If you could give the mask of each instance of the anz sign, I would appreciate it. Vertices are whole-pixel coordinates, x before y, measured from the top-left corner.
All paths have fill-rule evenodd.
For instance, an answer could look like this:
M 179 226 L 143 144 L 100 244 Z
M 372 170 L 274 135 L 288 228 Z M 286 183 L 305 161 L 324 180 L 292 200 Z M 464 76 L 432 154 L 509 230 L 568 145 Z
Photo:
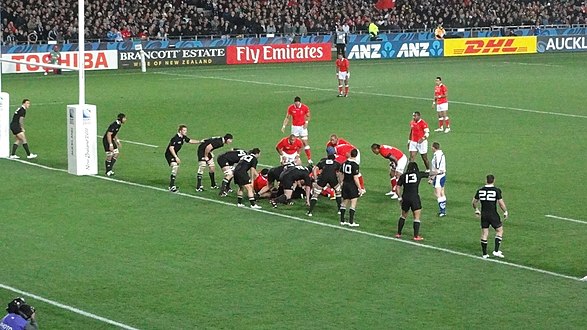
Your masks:
M 371 59 L 394 58 L 404 58 L 437 57 L 443 56 L 443 42 L 438 40 L 432 41 L 416 42 L 387 42 L 360 44 L 351 44 L 347 46 L 347 59 Z

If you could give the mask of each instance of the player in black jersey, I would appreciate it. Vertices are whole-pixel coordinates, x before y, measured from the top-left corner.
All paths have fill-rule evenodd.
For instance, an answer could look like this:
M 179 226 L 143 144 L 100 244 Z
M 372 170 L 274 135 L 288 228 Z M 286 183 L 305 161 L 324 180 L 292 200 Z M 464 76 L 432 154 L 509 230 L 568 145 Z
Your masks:
M 306 198 L 306 202 L 309 206 L 312 180 L 310 177 L 310 170 L 309 168 L 299 165 L 290 164 L 285 166 L 279 178 L 280 184 L 283 188 L 283 194 L 272 200 L 270 200 L 271 205 L 275 208 L 277 207 L 278 203 L 289 205 L 293 205 L 292 196 L 296 187 L 303 187 Z
M 224 174 L 220 190 L 219 195 L 223 197 L 226 196 L 231 191 L 230 186 L 230 182 L 233 177 L 233 171 L 234 165 L 238 163 L 242 157 L 247 155 L 247 151 L 240 149 L 234 149 L 220 155 L 217 159 L 219 165 Z
M 316 180 L 313 184 L 313 186 L 310 204 L 307 214 L 308 216 L 312 216 L 313 209 L 317 203 L 318 197 L 327 185 L 335 190 L 337 205 L 337 210 L 339 210 L 342 201 L 341 194 L 340 174 L 341 164 L 335 161 L 335 154 L 331 153 L 327 157 L 322 159 L 314 166 L 313 171 L 314 177 Z
M 408 213 L 411 209 L 414 217 L 413 228 L 413 239 L 417 241 L 424 240 L 419 234 L 420 227 L 421 203 L 419 192 L 419 186 L 421 179 L 430 175 L 424 172 L 420 172 L 417 163 L 411 161 L 407 166 L 406 172 L 401 175 L 396 186 L 398 196 L 402 196 L 398 200 L 401 204 L 401 215 L 398 221 L 398 230 L 395 236 L 397 238 L 401 238 L 403 228 Z
M 119 154 L 119 149 L 121 146 L 120 140 L 118 139 L 117 135 L 121 127 L 127 120 L 125 113 L 119 113 L 116 120 L 110 124 L 106 132 L 103 137 L 103 143 L 104 149 L 106 153 L 105 168 L 105 172 L 106 176 L 113 176 L 114 174 L 113 168 Z
M 343 174 L 342 191 L 342 202 L 340 208 L 340 225 L 347 225 L 353 227 L 357 227 L 360 225 L 354 221 L 356 206 L 358 199 L 361 195 L 359 178 L 360 174 L 359 169 L 359 164 L 356 163 L 356 158 L 358 154 L 358 150 L 353 148 L 350 152 L 350 157 L 342 164 L 341 169 Z M 345 216 L 346 210 L 349 205 L 349 221 L 345 222 Z
M 198 148 L 197 154 L 198 158 L 198 167 L 197 178 L 196 191 L 203 191 L 202 181 L 204 170 L 207 166 L 209 169 L 209 174 L 211 181 L 211 188 L 216 189 L 220 188 L 216 185 L 215 178 L 215 167 L 214 162 L 213 155 L 212 151 L 232 142 L 234 137 L 228 133 L 223 137 L 219 136 L 216 137 L 212 137 L 202 140 Z
M 17 149 L 21 143 L 25 151 L 28 159 L 32 159 L 37 157 L 37 155 L 30 152 L 27 140 L 25 133 L 24 124 L 24 120 L 26 116 L 26 113 L 29 108 L 31 104 L 30 99 L 23 99 L 21 106 L 14 112 L 12 119 L 10 123 L 10 129 L 16 140 L 13 145 L 9 158 L 14 159 L 21 158 L 15 154 Z
M 260 154 L 260 148 L 255 148 L 250 151 L 248 155 L 242 157 L 235 167 L 234 170 L 234 181 L 239 187 L 237 191 L 237 206 L 242 207 L 246 206 L 242 203 L 243 197 L 243 188 L 246 189 L 251 208 L 256 209 L 261 209 L 261 206 L 257 205 L 254 195 L 253 181 L 258 174 L 256 168 Z
M 169 187 L 169 192 L 178 192 L 178 188 L 175 184 L 176 177 L 178 173 L 179 168 L 181 161 L 178 154 L 182 147 L 184 143 L 195 144 L 199 144 L 200 141 L 191 139 L 186 135 L 188 129 L 186 125 L 180 125 L 178 128 L 178 132 L 171 139 L 166 149 L 165 153 L 165 157 L 168 163 L 171 168 L 171 173 Z
M 489 174 L 486 178 L 486 184 L 483 188 L 478 189 L 472 201 L 472 205 L 475 210 L 476 216 L 480 216 L 481 222 L 481 236 L 482 258 L 489 258 L 487 251 L 489 228 L 490 224 L 496 231 L 495 244 L 493 255 L 500 258 L 504 258 L 504 254 L 500 251 L 500 247 L 503 235 L 503 225 L 497 210 L 497 204 L 503 212 L 504 220 L 508 218 L 508 212 L 505 203 L 502 198 L 502 193 L 500 189 L 494 186 L 495 179 L 493 175 Z M 481 210 L 478 209 L 479 202 L 481 205 Z

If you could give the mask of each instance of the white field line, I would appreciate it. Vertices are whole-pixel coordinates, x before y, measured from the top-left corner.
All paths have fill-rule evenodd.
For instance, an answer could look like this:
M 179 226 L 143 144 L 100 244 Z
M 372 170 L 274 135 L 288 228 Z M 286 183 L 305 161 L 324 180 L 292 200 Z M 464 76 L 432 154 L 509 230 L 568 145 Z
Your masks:
M 562 217 L 551 215 L 545 215 L 545 217 L 561 220 L 573 222 L 587 225 L 587 221 L 585 221 L 574 219 Z
M 174 76 L 179 77 L 172 80 L 195 79 L 210 79 L 244 83 L 249 84 L 254 84 L 263 85 L 284 87 L 309 90 L 335 92 L 336 90 L 332 88 L 322 88 L 307 86 L 302 86 L 258 81 L 219 77 L 198 75 L 193 75 L 173 73 L 163 72 L 155 72 L 156 74 Z M 498 109 L 508 110 L 531 113 L 547 115 L 587 119 L 587 115 L 581 115 L 552 112 L 529 109 L 503 106 L 457 101 L 452 101 L 451 99 L 450 104 L 459 104 L 478 107 Z M 355 90 L 354 94 L 360 94 L 365 95 L 386 97 L 406 99 L 421 100 L 429 101 L 431 98 L 411 96 L 391 94 L 357 91 Z
M 278 213 L 272 211 L 243 208 L 248 211 L 255 212 L 259 212 L 273 216 L 329 228 L 337 230 L 341 230 L 376 238 L 382 239 L 415 246 L 441 252 L 480 260 L 484 262 L 494 262 L 516 268 L 576 281 L 581 281 L 581 278 L 571 276 L 528 266 L 513 263 L 496 259 L 484 259 L 480 256 L 465 253 L 448 249 L 395 238 L 378 234 L 361 231 L 354 229 L 312 220 Z M 158 187 L 152 186 L 106 177 L 94 175 L 93 178 L 114 182 L 147 189 L 153 190 L 170 194 L 167 189 Z M 227 206 L 236 207 L 236 203 L 232 203 L 179 192 L 175 194 L 180 196 Z M 66 170 L 54 168 L 22 160 L 11 160 L 54 171 L 67 172 Z
M 519 62 L 513 62 L 505 61 L 500 63 L 505 64 L 510 64 L 528 66 L 537 66 L 556 67 L 565 67 L 562 65 L 553 64 L 537 63 Z
M 108 319 L 85 311 L 81 310 L 77 308 L 54 301 L 22 290 L 6 285 L 0 283 L 0 288 L 13 292 L 17 294 L 25 297 L 28 299 L 29 297 L 34 299 L 62 309 L 67 310 L 86 317 L 106 323 L 123 329 L 134 330 L 138 330 L 138 329 L 119 322 Z
M 120 141 L 127 143 L 132 144 L 143 146 L 154 148 L 158 148 L 158 146 L 156 145 L 146 144 L 144 143 L 120 139 Z M 98 135 L 97 137 L 101 139 L 104 137 Z

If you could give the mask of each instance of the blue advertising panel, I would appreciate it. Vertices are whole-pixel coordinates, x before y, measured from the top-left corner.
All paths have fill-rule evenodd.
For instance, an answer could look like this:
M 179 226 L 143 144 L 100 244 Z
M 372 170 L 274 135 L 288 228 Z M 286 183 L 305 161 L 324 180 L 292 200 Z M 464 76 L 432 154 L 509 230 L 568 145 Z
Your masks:
M 382 41 L 362 43 L 351 43 L 346 46 L 346 55 L 349 60 L 363 59 L 406 58 L 439 57 L 443 57 L 443 41 L 439 40 L 430 40 L 426 41 Z

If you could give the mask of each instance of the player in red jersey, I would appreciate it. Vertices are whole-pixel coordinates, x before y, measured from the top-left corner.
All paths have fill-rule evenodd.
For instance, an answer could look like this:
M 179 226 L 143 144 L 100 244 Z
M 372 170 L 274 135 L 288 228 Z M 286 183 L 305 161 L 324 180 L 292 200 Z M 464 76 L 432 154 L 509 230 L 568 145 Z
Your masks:
M 255 179 L 253 182 L 253 185 L 254 191 L 256 195 L 256 199 L 263 198 L 269 198 L 271 195 L 271 190 L 269 186 L 268 179 L 268 169 L 264 168 Z
M 327 154 L 334 150 L 335 159 L 338 163 L 343 164 L 348 158 L 350 153 L 353 149 L 357 149 L 357 157 L 355 157 L 355 162 L 360 165 L 361 159 L 360 155 L 360 151 L 354 146 L 346 140 L 342 138 L 340 138 L 335 134 L 331 134 L 329 141 L 326 145 L 327 147 Z M 366 192 L 365 187 L 364 180 L 361 173 L 359 173 L 359 178 L 361 193 L 363 194 Z
M 310 111 L 309 107 L 301 102 L 301 98 L 297 95 L 294 99 L 294 103 L 289 106 L 281 129 L 282 132 L 285 132 L 285 128 L 291 118 L 292 123 L 291 130 L 291 134 L 301 139 L 304 145 L 304 150 L 307 157 L 309 163 L 312 164 L 310 147 L 308 141 L 308 126 L 310 118 Z
M 436 110 L 438 115 L 438 128 L 434 131 L 439 132 L 443 131 L 446 133 L 450 132 L 450 121 L 448 115 L 448 101 L 447 97 L 448 95 L 448 91 L 447 86 L 443 84 L 440 76 L 437 76 L 435 82 L 436 85 L 434 91 L 434 100 L 432 104 L 433 110 L 436 106 Z
M 338 90 L 339 92 L 338 97 L 348 97 L 349 87 L 348 81 L 350 77 L 349 65 L 350 66 L 348 59 L 344 58 L 343 54 L 339 54 L 336 63 L 336 74 L 338 81 Z M 344 94 L 343 91 L 343 85 L 344 87 Z
M 410 153 L 409 161 L 413 163 L 416 153 L 420 154 L 426 168 L 426 172 L 430 171 L 429 161 L 427 157 L 428 142 L 427 139 L 429 135 L 429 129 L 428 125 L 421 117 L 421 113 L 417 111 L 413 113 L 413 119 L 410 123 L 411 128 L 410 132 L 410 136 L 408 142 L 408 149 Z
M 297 138 L 294 134 L 289 134 L 291 135 L 280 140 L 276 146 L 276 150 L 280 156 L 280 160 L 281 164 L 289 163 L 290 162 L 294 162 L 297 156 L 299 156 L 300 150 L 304 149 L 304 145 L 301 139 Z
M 372 144 L 371 149 L 374 154 L 378 154 L 390 161 L 390 177 L 391 191 L 385 195 L 391 196 L 392 199 L 398 199 L 396 192 L 397 181 L 403 173 L 408 162 L 406 155 L 399 149 L 388 145 Z

